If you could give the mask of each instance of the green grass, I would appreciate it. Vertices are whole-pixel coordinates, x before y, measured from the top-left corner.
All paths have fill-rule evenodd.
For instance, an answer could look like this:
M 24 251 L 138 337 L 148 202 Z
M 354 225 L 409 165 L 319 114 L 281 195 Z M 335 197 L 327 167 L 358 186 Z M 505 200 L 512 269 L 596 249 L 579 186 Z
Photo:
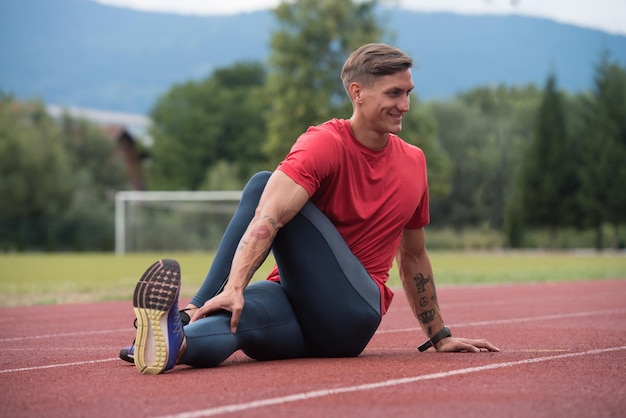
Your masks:
M 602 253 L 588 252 L 499 252 L 430 252 L 436 282 L 446 284 L 514 283 L 525 282 L 562 281 L 569 280 L 626 279 L 626 255 L 613 252 Z
M 183 276 L 182 297 L 189 297 L 193 295 L 204 278 L 213 257 L 211 253 L 153 254 L 132 254 L 119 257 L 112 254 L 3 254 L 0 258 L 0 306 L 18 306 L 115 300 L 130 300 L 137 279 L 154 260 L 164 257 L 176 258 L 181 264 Z M 453 284 L 509 283 L 545 281 L 619 278 L 626 279 L 626 255 L 612 252 L 603 254 L 575 252 L 542 253 L 538 252 L 448 252 L 430 251 L 437 285 Z M 264 278 L 271 268 L 274 260 L 268 258 L 255 277 L 255 281 Z M 400 284 L 396 268 L 391 270 L 390 285 L 395 287 Z

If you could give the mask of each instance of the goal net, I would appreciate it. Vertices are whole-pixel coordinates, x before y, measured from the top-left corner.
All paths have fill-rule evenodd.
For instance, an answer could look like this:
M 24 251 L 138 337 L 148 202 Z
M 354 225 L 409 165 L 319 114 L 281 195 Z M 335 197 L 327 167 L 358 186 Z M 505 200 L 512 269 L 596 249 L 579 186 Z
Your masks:
M 226 228 L 236 209 L 241 198 L 242 191 L 196 191 L 190 192 L 138 191 L 121 191 L 116 193 L 115 204 L 115 250 L 117 255 L 132 252 L 167 251 L 212 251 L 216 250 Z

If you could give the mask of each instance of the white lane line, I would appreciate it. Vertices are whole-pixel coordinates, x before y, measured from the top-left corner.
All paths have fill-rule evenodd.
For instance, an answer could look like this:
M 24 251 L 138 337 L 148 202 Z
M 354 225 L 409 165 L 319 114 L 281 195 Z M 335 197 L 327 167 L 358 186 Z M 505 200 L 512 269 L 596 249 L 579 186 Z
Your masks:
M 558 314 L 530 317 L 525 317 L 495 320 L 491 320 L 452 324 L 448 326 L 458 327 L 479 326 L 498 324 L 502 324 L 543 320 L 560 319 L 611 314 L 617 314 L 626 313 L 626 309 L 614 309 L 616 310 L 592 311 L 564 314 Z M 0 343 L 6 342 L 54 338 L 79 337 L 90 335 L 95 335 L 113 333 L 128 333 L 132 330 L 129 327 L 122 329 L 115 329 L 65 333 L 15 337 L 5 338 L 0 338 Z M 410 328 L 401 328 L 390 330 L 379 330 L 375 333 L 380 334 L 399 332 L 410 332 L 422 329 L 418 327 L 412 327 Z
M 517 318 L 498 320 L 481 321 L 455 324 L 451 324 L 450 327 L 479 326 L 531 321 L 569 318 L 621 313 L 626 313 L 626 309 L 620 309 L 618 310 L 594 311 L 565 314 L 546 315 L 542 316 Z M 114 333 L 123 331 L 128 333 L 128 329 L 123 330 L 108 330 L 45 335 L 0 339 L 0 342 L 25 340 L 30 339 L 39 339 L 59 337 L 73 337 L 97 334 Z M 77 362 L 75 363 L 54 364 L 45 366 L 36 366 L 23 368 L 0 370 L 0 374 L 5 373 L 21 371 L 28 371 L 87 364 L 90 362 Z M 375 334 L 384 334 L 400 332 L 410 332 L 421 331 L 421 328 L 416 327 L 412 328 L 407 328 L 388 330 L 378 330 Z M 93 362 L 101 362 L 115 360 L 120 360 L 117 358 L 112 359 L 98 360 Z
M 119 358 L 109 358 L 107 359 L 95 360 L 78 362 L 58 364 L 47 365 L 43 366 L 37 366 L 20 368 L 12 369 L 6 369 L 0 370 L 0 374 L 16 372 L 29 371 L 39 370 L 73 366 L 93 364 L 107 362 L 116 360 L 119 361 Z
M 626 350 L 626 346 L 619 346 L 582 352 L 565 354 L 515 361 L 499 363 L 482 366 L 466 368 L 430 374 L 390 380 L 367 384 L 303 392 L 285 396 L 263 399 L 251 402 L 227 405 L 200 410 L 185 412 L 167 416 L 162 418 L 189 418 L 213 416 L 223 414 L 245 411 L 266 406 L 277 405 L 345 393 L 363 391 L 408 384 L 420 381 L 431 380 L 503 368 L 582 356 L 594 355 L 617 351 Z
M 76 337 L 80 337 L 88 335 L 93 335 L 124 332 L 130 333 L 131 329 L 129 327 L 124 329 L 99 330 L 93 331 L 88 331 L 67 333 L 51 334 L 42 335 L 26 336 L 15 337 L 7 338 L 0 338 L 0 343 L 5 342 L 20 341 L 38 339 L 55 338 Z
M 594 311 L 580 312 L 564 314 L 555 314 L 539 316 L 514 318 L 495 320 L 478 321 L 454 324 L 450 324 L 449 327 L 462 327 L 483 326 L 505 324 L 524 322 L 548 320 L 561 319 L 576 318 L 590 316 L 619 314 L 626 313 L 626 309 L 613 309 L 615 310 Z M 421 327 L 413 327 L 409 328 L 401 328 L 389 330 L 378 330 L 376 334 L 383 334 L 401 332 L 409 332 L 420 331 Z

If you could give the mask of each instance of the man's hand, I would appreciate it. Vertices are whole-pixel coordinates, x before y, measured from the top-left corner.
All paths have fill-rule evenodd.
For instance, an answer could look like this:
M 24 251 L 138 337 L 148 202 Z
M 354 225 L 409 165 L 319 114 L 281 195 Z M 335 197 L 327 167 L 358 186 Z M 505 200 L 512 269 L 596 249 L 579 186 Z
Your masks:
M 269 179 L 262 194 L 254 216 L 241 239 L 233 258 L 228 281 L 223 291 L 207 301 L 192 315 L 191 322 L 195 321 L 219 310 L 225 310 L 231 312 L 230 328 L 232 332 L 236 333 L 244 305 L 243 292 L 258 268 L 262 264 L 270 250 L 274 236 L 282 226 L 288 222 L 299 212 L 309 199 L 308 192 L 301 186 L 280 170 L 276 170 Z
M 223 310 L 229 311 L 232 314 L 230 323 L 231 331 L 232 333 L 236 333 L 240 317 L 243 309 L 244 303 L 243 292 L 239 292 L 231 290 L 226 287 L 223 292 L 205 302 L 203 306 L 196 311 L 191 318 L 191 323 L 208 315 L 212 312 Z
M 435 344 L 435 349 L 439 352 L 477 352 L 486 351 L 497 352 L 501 350 L 488 341 L 483 339 L 472 339 L 448 337 L 443 339 Z

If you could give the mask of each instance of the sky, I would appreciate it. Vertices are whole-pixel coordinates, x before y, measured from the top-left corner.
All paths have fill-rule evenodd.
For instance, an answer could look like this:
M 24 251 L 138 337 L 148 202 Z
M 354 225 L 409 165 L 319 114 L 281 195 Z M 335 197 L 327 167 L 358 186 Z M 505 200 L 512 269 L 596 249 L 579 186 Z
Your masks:
M 615 34 L 626 35 L 626 0 L 390 0 L 388 4 L 397 4 L 401 7 L 416 11 L 439 12 L 449 12 L 463 14 L 513 14 L 545 18 L 564 23 L 601 30 Z M 212 15 L 231 14 L 274 8 L 281 0 L 229 0 L 225 1 L 209 0 L 90 0 L 100 3 L 146 11 L 167 12 L 185 14 Z

